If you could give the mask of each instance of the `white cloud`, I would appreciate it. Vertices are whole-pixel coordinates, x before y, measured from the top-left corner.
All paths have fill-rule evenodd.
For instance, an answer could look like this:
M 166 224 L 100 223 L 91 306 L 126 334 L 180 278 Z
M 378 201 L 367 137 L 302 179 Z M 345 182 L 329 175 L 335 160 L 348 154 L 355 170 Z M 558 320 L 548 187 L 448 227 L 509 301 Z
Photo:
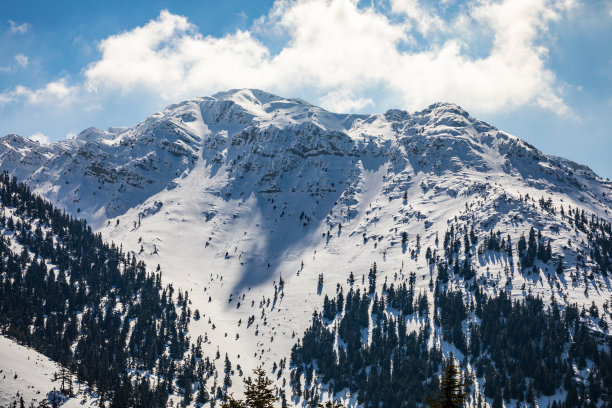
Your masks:
M 25 55 L 20 53 L 15 56 L 15 60 L 19 66 L 23 67 L 24 68 L 28 66 L 29 62 L 29 58 Z
M 39 143 L 39 144 L 43 144 L 45 145 L 50 143 L 50 139 L 47 136 L 40 132 L 37 132 L 28 137 L 30 138 L 29 139 Z
M 27 23 L 25 23 L 19 24 L 11 20 L 8 21 L 10 27 L 9 28 L 9 33 L 10 35 L 19 34 L 24 34 L 28 32 L 31 28 L 31 24 Z
M 373 6 L 359 7 L 356 0 L 278 0 L 268 14 L 258 20 L 251 30 L 237 32 L 221 37 L 203 36 L 187 18 L 162 11 L 159 17 L 142 26 L 108 37 L 99 43 L 101 58 L 86 67 L 82 84 L 71 86 L 64 80 L 56 81 L 40 90 L 17 87 L 0 99 L 21 97 L 32 103 L 54 99 L 68 99 L 88 93 L 104 97 L 118 91 L 124 94 L 146 92 L 169 102 L 232 88 L 255 87 L 290 96 L 308 96 L 328 109 L 340 111 L 357 111 L 367 108 L 399 107 L 416 109 L 438 100 L 453 101 L 480 112 L 493 112 L 533 105 L 561 113 L 567 111 L 557 79 L 546 65 L 547 51 L 541 40 L 551 22 L 558 20 L 573 3 L 569 0 L 472 0 L 454 17 L 445 19 L 432 7 L 426 7 L 417 0 L 391 0 L 392 18 Z M 492 46 L 475 57 L 465 51 L 469 41 L 477 36 L 489 36 Z M 284 41 L 277 52 L 263 38 Z M 417 32 L 430 41 L 419 45 L 413 36 Z
M 319 102 L 331 111 L 340 112 L 346 112 L 359 111 L 374 104 L 374 101 L 370 98 L 363 98 L 355 97 L 352 93 L 345 90 L 335 90 L 323 96 L 319 99 Z
M 33 89 L 20 85 L 9 91 L 0 94 L 0 104 L 4 104 L 13 102 L 24 101 L 30 104 L 37 105 L 46 104 L 56 106 L 67 106 L 74 102 L 80 92 L 80 87 L 76 85 L 74 86 L 68 85 L 66 79 L 61 79 L 50 83 L 39 89 Z
M 433 31 L 446 31 L 447 26 L 442 19 L 433 12 L 427 9 L 420 4 L 419 0 L 391 0 L 391 6 L 392 12 L 399 14 L 403 14 L 416 24 L 417 28 L 421 34 L 426 35 Z
M 90 65 L 85 72 L 87 88 L 91 90 L 109 89 L 119 89 L 126 92 L 139 88 L 153 90 L 166 100 L 171 100 L 200 92 L 208 93 L 217 90 L 247 86 L 254 83 L 256 78 L 265 70 L 264 65 L 268 56 L 268 50 L 247 32 L 238 31 L 234 34 L 219 38 L 201 36 L 185 17 L 173 15 L 163 10 L 158 19 L 151 21 L 146 25 L 124 33 L 109 37 L 101 42 L 102 59 Z

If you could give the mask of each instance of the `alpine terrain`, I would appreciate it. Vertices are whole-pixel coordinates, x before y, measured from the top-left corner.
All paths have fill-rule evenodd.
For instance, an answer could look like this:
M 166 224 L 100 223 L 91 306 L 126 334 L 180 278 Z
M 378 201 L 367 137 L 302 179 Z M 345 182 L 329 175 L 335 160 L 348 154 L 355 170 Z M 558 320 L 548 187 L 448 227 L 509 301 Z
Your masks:
M 241 89 L 177 103 L 129 128 L 87 129 L 74 138 L 46 145 L 13 134 L 0 139 L 1 202 L 0 279 L 0 342 L 0 387 L 0 404 L 61 396 L 61 404 L 83 403 L 110 406 L 218 406 L 229 393 L 241 398 L 244 380 L 261 366 L 272 380 L 278 406 L 303 406 L 336 400 L 349 407 L 422 406 L 437 390 L 441 369 L 452 351 L 460 364 L 470 406 L 597 407 L 612 404 L 611 314 L 612 310 L 612 185 L 585 166 L 545 154 L 524 141 L 475 118 L 455 104 L 439 102 L 415 113 L 397 110 L 371 115 L 335 114 L 301 100 L 280 97 L 259 90 Z M 55 371 L 71 377 L 82 391 L 69 393 Z M 44 359 L 46 376 L 28 363 Z

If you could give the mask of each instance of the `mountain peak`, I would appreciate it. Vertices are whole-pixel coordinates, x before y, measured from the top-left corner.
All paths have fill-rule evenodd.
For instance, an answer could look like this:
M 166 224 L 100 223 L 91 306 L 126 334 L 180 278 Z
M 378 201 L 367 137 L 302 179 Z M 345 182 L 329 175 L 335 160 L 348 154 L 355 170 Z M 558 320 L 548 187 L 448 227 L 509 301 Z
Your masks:
M 468 112 L 463 109 L 458 105 L 454 103 L 450 102 L 437 102 L 428 106 L 426 109 L 433 112 L 448 112 L 458 114 L 465 117 L 469 116 Z
M 89 141 L 103 139 L 107 139 L 114 136 L 122 130 L 122 128 L 114 128 L 112 127 L 105 131 L 99 128 L 95 127 L 89 127 L 78 134 L 75 138 L 82 141 Z
M 456 103 L 437 102 L 420 111 L 410 113 L 404 110 L 392 109 L 383 114 L 355 115 L 330 112 L 299 99 L 286 98 L 257 89 L 234 89 L 211 96 L 184 101 L 170 106 L 130 128 L 86 129 L 73 140 L 45 146 L 14 136 L 5 136 L 0 147 L 0 166 L 16 174 L 15 169 L 24 169 L 23 163 L 29 163 L 28 170 L 18 174 L 29 183 L 50 188 L 46 196 L 71 211 L 79 209 L 82 216 L 90 217 L 102 208 L 104 217 L 119 215 L 146 198 L 178 184 L 180 179 L 192 173 L 199 165 L 223 168 L 229 178 L 223 194 L 249 194 L 253 192 L 283 192 L 287 189 L 300 188 L 309 194 L 324 196 L 323 192 L 335 191 L 352 175 L 361 171 L 360 162 L 366 167 L 389 160 L 389 165 L 414 177 L 419 174 L 438 176 L 462 172 L 470 175 L 464 184 L 469 185 L 473 178 L 512 178 L 511 182 L 524 183 L 527 179 L 531 185 L 558 191 L 568 191 L 580 184 L 582 191 L 593 190 L 593 206 L 601 209 L 599 201 L 608 195 L 607 189 L 599 185 L 599 179 L 585 168 L 559 160 L 552 160 L 527 144 L 471 116 Z M 334 176 L 324 177 L 310 169 L 315 165 L 322 169 L 336 168 Z M 248 189 L 238 180 L 250 180 Z M 91 196 L 80 197 L 83 191 L 91 191 Z M 107 200 L 97 199 L 101 193 L 107 194 Z M 54 185 L 61 185 L 60 189 L 50 189 Z M 84 177 L 77 180 L 70 174 Z
M 242 106 L 251 104 L 264 105 L 276 102 L 287 102 L 298 105 L 302 105 L 313 106 L 313 105 L 299 98 L 286 98 L 259 89 L 251 88 L 241 88 L 239 89 L 231 89 L 233 90 L 219 92 L 212 95 L 212 98 L 219 100 L 230 100 Z

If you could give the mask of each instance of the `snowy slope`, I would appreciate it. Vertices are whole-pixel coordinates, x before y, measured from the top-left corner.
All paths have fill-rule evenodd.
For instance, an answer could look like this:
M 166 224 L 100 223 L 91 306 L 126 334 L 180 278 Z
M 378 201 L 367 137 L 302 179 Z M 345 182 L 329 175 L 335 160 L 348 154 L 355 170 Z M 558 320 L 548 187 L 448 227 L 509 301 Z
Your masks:
M 568 217 L 543 211 L 536 202 L 542 197 L 567 210 L 577 208 L 611 221 L 612 183 L 602 179 L 585 166 L 545 154 L 521 140 L 475 118 L 454 104 L 438 103 L 418 112 L 391 110 L 382 115 L 353 115 L 332 113 L 297 99 L 284 98 L 245 88 L 174 104 L 129 129 L 88 129 L 75 138 L 46 146 L 12 135 L 0 139 L 0 168 L 18 176 L 36 191 L 74 215 L 84 217 L 109 240 L 121 243 L 152 267 L 160 265 L 167 283 L 189 290 L 193 310 L 198 309 L 203 317 L 191 324 L 191 337 L 204 333 L 209 340 L 208 355 L 228 353 L 233 364 L 239 364 L 245 374 L 261 363 L 270 373 L 272 364 L 285 357 L 309 323 L 313 310 L 322 308 L 322 296 L 335 293 L 338 285 L 346 286 L 349 273 L 354 272 L 359 287 L 373 262 L 379 267 L 378 285 L 406 279 L 411 271 L 417 272 L 417 288 L 428 290 L 431 270 L 423 255 L 411 257 L 419 235 L 420 248 L 435 247 L 436 234 L 441 240 L 450 223 L 475 220 L 478 235 L 499 230 L 512 236 L 514 242 L 533 225 L 551 238 L 553 254 L 563 254 L 568 269 L 573 269 L 588 237 L 570 227 Z M 611 295 L 610 280 L 601 276 L 576 282 L 548 277 L 546 265 L 540 265 L 539 275 L 517 275 L 511 288 L 513 296 L 522 297 L 527 290 L 549 299 L 552 292 L 569 303 L 602 305 Z M 477 277 L 484 277 L 492 293 L 503 286 L 506 260 L 482 255 L 477 261 Z M 323 274 L 323 291 L 317 292 L 318 275 Z M 401 244 L 401 232 L 408 233 L 407 247 Z M 240 386 L 238 369 L 233 384 Z
M 59 372 L 60 367 L 47 357 L 29 348 L 24 347 L 0 335 L 0 407 L 7 407 L 14 401 L 19 402 L 21 396 L 27 405 L 31 402 L 39 403 L 48 398 L 52 392 L 60 387 L 58 380 L 54 380 L 54 373 Z M 95 406 L 95 399 L 87 395 L 81 395 L 63 400 L 62 407 Z M 75 389 L 80 386 L 76 384 Z

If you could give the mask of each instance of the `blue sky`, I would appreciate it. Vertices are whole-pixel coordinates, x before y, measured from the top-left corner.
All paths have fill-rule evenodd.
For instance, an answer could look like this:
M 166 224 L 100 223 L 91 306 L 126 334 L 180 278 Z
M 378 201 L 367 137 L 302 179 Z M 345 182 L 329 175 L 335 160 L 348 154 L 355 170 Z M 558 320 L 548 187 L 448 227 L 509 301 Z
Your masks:
M 232 88 L 253 87 L 306 100 L 337 112 L 383 112 L 389 108 L 420 109 L 438 100 L 458 103 L 473 115 L 532 143 L 546 153 L 562 156 L 590 166 L 603 177 L 612 177 L 612 0 L 372 0 L 184 1 L 177 2 L 143 1 L 68 2 L 22 1 L 0 3 L 0 134 L 15 133 L 41 140 L 57 141 L 89 127 L 130 126 L 171 103 Z

